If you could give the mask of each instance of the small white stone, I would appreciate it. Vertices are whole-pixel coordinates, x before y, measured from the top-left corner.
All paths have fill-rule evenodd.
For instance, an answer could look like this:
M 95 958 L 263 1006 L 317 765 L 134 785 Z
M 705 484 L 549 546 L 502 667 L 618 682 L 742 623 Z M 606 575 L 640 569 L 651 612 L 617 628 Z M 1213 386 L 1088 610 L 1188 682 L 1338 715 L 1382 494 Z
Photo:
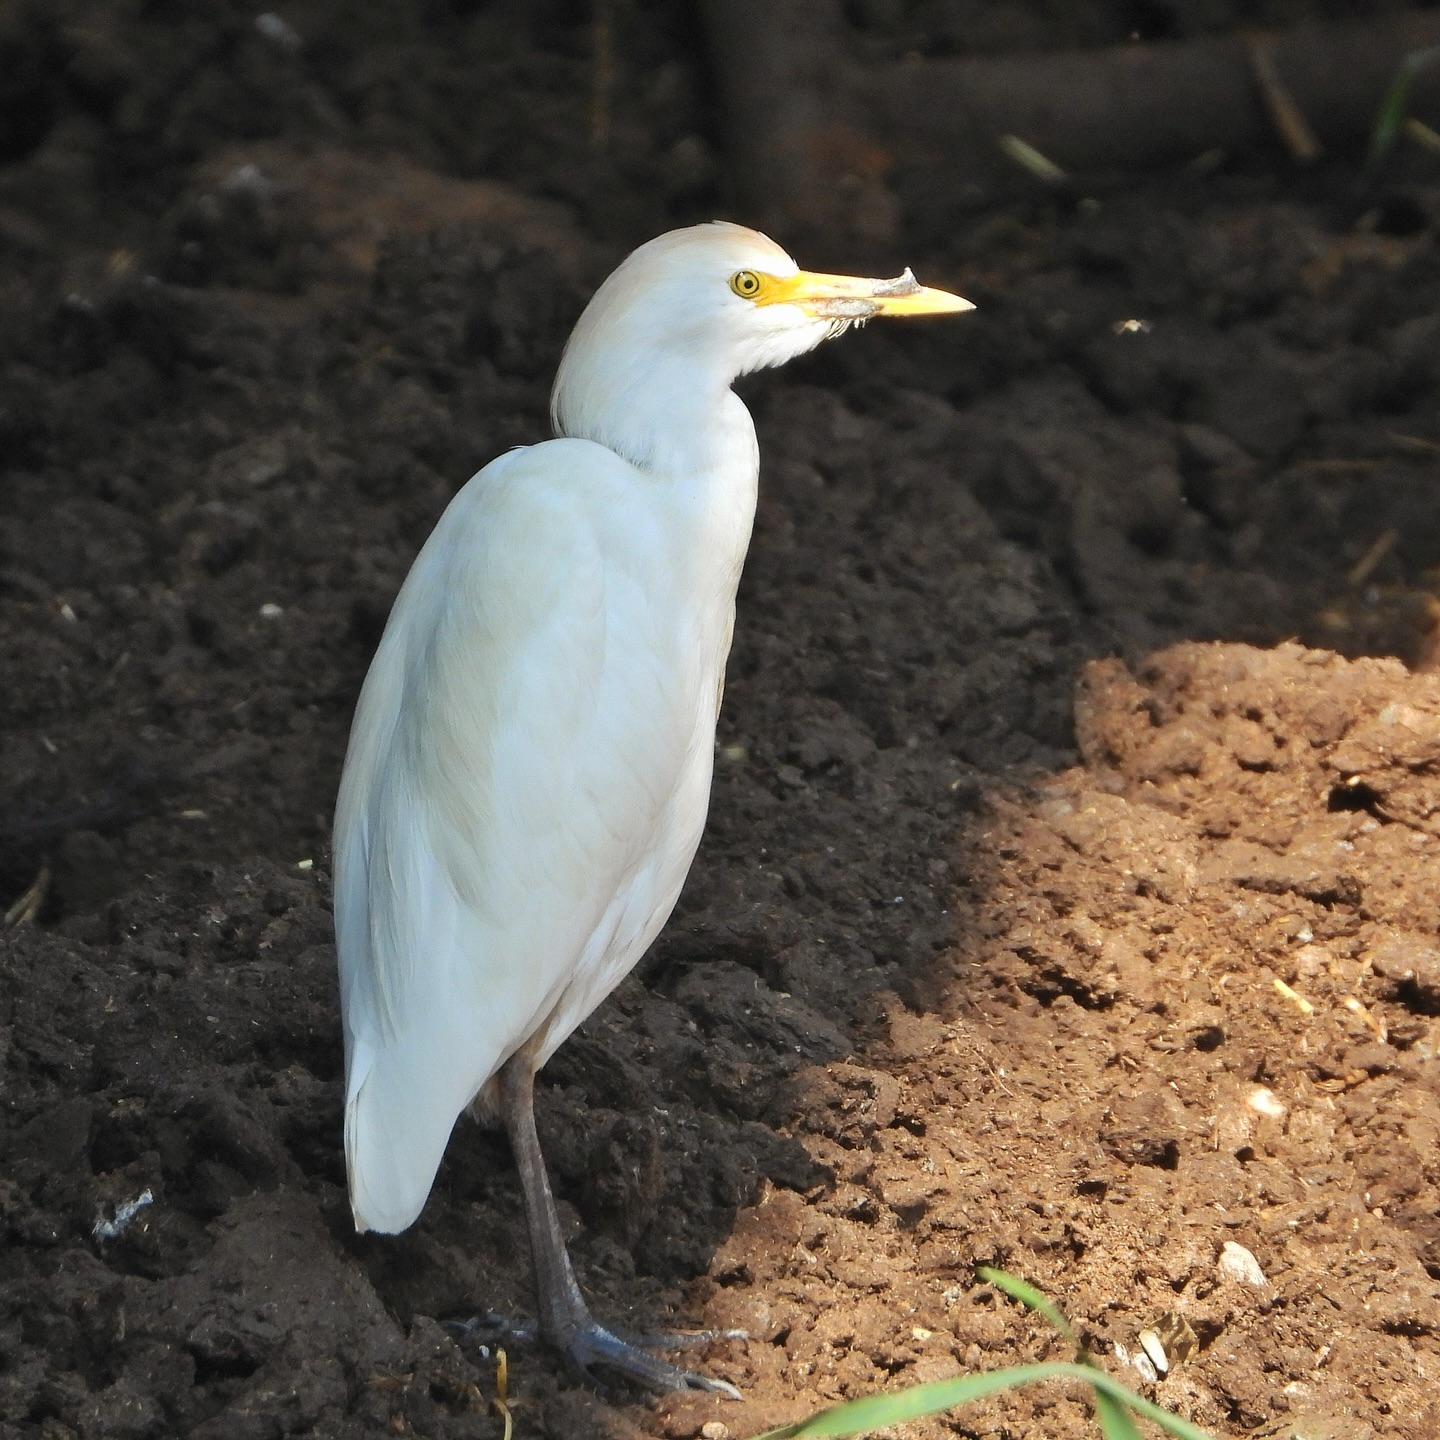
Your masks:
M 304 871 L 312 870 L 314 863 L 313 859 L 306 858 L 297 862 L 297 869 Z
M 1146 1355 L 1152 1363 L 1156 1372 L 1163 1375 L 1169 1372 L 1169 1361 L 1162 1341 L 1154 1330 L 1147 1329 L 1139 1333 L 1138 1340 Z
M 1247 1249 L 1232 1241 L 1226 1241 L 1222 1247 L 1217 1267 L 1222 1278 L 1257 1288 L 1267 1287 L 1269 1283 L 1256 1257 Z
M 1253 1110 L 1259 1114 L 1272 1119 L 1281 1119 L 1286 1111 L 1286 1106 L 1268 1087 L 1256 1085 L 1248 1094 L 1246 1104 Z
M 271 12 L 266 12 L 257 16 L 254 21 L 255 29 L 263 38 L 282 49 L 295 52 L 302 48 L 303 42 L 297 31 L 281 17 Z
M 699 1433 L 703 1440 L 728 1440 L 730 1433 L 729 1428 L 721 1421 L 709 1421 L 702 1426 Z
M 273 602 L 267 602 L 261 606 L 259 612 L 262 618 L 272 620 L 280 618 L 284 613 L 283 607 Z
M 1159 1374 L 1149 1356 L 1143 1353 L 1138 1353 L 1132 1357 L 1131 1362 L 1133 1367 L 1146 1383 L 1153 1384 L 1159 1380 Z

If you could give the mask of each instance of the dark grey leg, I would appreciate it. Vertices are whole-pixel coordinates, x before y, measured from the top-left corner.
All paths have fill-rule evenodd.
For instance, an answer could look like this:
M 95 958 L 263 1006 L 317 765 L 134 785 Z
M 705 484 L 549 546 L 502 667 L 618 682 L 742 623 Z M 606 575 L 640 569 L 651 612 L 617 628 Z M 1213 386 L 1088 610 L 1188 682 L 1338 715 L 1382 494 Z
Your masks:
M 618 1370 L 648 1388 L 661 1393 L 686 1389 L 717 1391 L 741 1399 L 734 1385 L 680 1368 L 647 1353 L 636 1344 L 599 1325 L 591 1316 L 568 1259 L 535 1127 L 533 1112 L 534 1075 L 529 1056 L 522 1052 L 509 1059 L 499 1074 L 502 1117 L 514 1152 L 522 1186 L 538 1294 L 541 1332 L 575 1369 L 585 1374 L 597 1363 Z M 731 1332 L 709 1334 L 643 1337 L 643 1343 L 660 1348 L 679 1348 Z

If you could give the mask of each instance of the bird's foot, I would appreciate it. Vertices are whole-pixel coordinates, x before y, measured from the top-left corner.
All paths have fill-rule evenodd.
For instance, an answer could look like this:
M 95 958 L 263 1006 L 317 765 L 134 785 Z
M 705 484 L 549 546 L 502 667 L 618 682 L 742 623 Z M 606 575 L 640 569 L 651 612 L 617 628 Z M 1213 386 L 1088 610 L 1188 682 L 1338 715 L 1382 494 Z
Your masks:
M 649 1353 L 647 1348 L 676 1349 L 727 1336 L 729 1332 L 627 1338 L 599 1325 L 592 1317 L 568 1256 L 535 1129 L 533 1112 L 534 1056 L 523 1048 L 504 1063 L 499 1073 L 501 1109 L 516 1158 L 525 1200 L 543 1335 L 565 1357 L 572 1370 L 585 1377 L 598 1365 L 617 1372 L 656 1392 L 699 1390 L 721 1393 L 735 1399 L 742 1398 L 733 1384 L 680 1368 Z
M 651 1349 L 672 1350 L 689 1348 L 724 1338 L 745 1338 L 742 1331 L 705 1331 L 648 1336 L 624 1337 L 604 1327 L 587 1315 L 565 1329 L 565 1334 L 550 1337 L 575 1370 L 588 1376 L 593 1365 L 618 1371 L 651 1391 L 666 1393 L 688 1389 L 715 1392 L 739 1400 L 742 1394 L 733 1384 L 682 1368 L 647 1352 Z

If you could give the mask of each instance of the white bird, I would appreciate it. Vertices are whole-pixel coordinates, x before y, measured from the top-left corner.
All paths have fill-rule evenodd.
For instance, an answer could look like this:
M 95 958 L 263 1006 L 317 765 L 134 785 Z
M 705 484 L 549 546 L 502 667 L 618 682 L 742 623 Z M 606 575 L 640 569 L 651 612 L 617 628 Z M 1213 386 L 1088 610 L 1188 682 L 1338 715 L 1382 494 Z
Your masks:
M 532 1118 L 534 1073 L 639 960 L 672 911 L 700 839 L 709 799 L 715 729 L 739 579 L 757 501 L 758 448 L 751 416 L 730 386 L 740 374 L 783 363 L 869 317 L 967 311 L 971 303 L 903 276 L 884 282 L 802 272 L 774 241 L 738 225 L 715 223 L 669 232 L 636 249 L 598 289 L 570 336 L 551 396 L 556 439 L 494 459 L 457 494 L 421 551 L 397 599 L 357 703 L 334 826 L 335 911 L 346 1056 L 345 1143 L 355 1228 L 399 1233 L 420 1215 L 457 1116 L 475 1099 L 499 1109 L 518 1159 L 545 1335 L 579 1371 L 602 1362 L 655 1389 L 732 1387 L 674 1367 L 593 1321 L 564 1248 Z

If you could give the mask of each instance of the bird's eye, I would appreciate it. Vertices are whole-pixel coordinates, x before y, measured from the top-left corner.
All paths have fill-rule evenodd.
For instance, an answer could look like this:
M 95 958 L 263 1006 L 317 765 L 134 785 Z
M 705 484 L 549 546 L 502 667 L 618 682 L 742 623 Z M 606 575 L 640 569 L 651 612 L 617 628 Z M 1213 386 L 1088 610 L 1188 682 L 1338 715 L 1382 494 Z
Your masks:
M 736 295 L 746 299 L 753 299 L 761 290 L 761 281 L 759 275 L 749 270 L 742 270 L 735 273 L 731 278 L 729 283 L 732 290 Z

